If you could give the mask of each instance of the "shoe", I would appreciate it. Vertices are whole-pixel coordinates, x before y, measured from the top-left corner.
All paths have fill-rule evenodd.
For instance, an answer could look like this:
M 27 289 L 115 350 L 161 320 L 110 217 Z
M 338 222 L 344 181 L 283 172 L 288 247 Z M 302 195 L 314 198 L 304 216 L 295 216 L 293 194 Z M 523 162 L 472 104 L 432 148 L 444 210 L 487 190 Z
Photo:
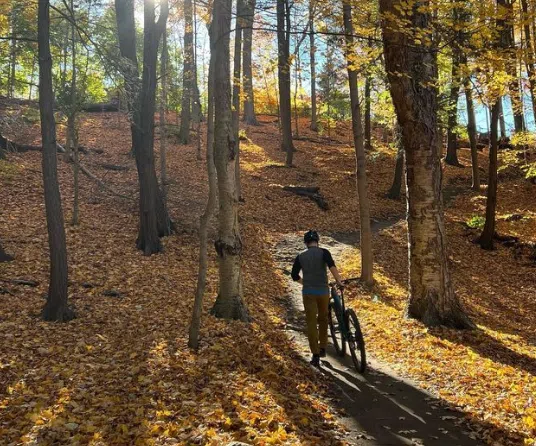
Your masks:
M 324 348 L 320 348 L 320 352 L 319 354 L 320 358 L 325 358 L 327 356 L 326 351 L 326 349 Z
M 312 358 L 310 362 L 310 364 L 314 366 L 315 367 L 320 367 L 320 356 L 317 354 L 313 354 Z

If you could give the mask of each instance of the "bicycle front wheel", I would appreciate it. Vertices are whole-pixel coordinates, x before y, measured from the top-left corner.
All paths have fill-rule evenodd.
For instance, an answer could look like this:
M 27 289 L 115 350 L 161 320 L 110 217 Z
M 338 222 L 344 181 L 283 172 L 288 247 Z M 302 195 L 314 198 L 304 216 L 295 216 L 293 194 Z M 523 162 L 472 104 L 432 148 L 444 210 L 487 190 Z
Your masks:
M 364 340 L 359 322 L 355 312 L 351 309 L 347 309 L 345 316 L 345 320 L 349 333 L 348 344 L 351 356 L 356 370 L 360 373 L 364 373 L 366 369 L 366 353 Z
M 328 321 L 330 332 L 332 338 L 333 344 L 337 354 L 342 357 L 345 356 L 346 350 L 346 340 L 342 332 L 342 327 L 340 327 L 338 319 L 336 315 L 336 311 L 334 305 L 330 302 L 328 309 Z

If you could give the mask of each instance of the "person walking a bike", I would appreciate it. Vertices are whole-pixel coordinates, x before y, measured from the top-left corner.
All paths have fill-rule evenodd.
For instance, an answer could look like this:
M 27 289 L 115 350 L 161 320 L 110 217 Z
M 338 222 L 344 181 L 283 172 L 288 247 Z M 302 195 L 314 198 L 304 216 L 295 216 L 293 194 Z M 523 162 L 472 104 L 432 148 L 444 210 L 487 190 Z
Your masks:
M 311 364 L 316 367 L 320 366 L 320 358 L 326 356 L 326 349 L 328 337 L 328 310 L 330 295 L 328 280 L 328 268 L 335 279 L 339 287 L 343 287 L 342 280 L 331 254 L 328 250 L 319 247 L 319 236 L 316 231 L 310 230 L 304 234 L 304 241 L 307 248 L 296 257 L 292 269 L 291 277 L 295 281 L 303 285 L 302 293 L 307 325 L 307 334 L 312 355 Z M 303 272 L 303 278 L 299 275 Z

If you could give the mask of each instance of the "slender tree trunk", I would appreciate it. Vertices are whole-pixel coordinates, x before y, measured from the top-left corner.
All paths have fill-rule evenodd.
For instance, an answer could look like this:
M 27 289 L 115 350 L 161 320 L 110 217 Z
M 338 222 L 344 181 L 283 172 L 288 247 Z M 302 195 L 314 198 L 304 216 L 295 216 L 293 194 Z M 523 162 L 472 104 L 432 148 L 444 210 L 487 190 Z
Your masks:
M 391 187 L 387 194 L 387 197 L 396 200 L 400 200 L 402 186 L 404 163 L 404 149 L 402 144 L 402 140 L 401 129 L 397 124 L 395 132 L 396 136 L 396 142 L 398 147 L 393 182 Z
M 240 173 L 240 144 L 239 133 L 241 84 L 240 86 L 241 73 L 242 51 L 242 37 L 243 15 L 243 9 L 244 5 L 243 0 L 237 0 L 237 8 L 235 24 L 234 60 L 233 75 L 233 94 L 232 98 L 233 104 L 232 120 L 234 137 L 236 149 L 235 167 L 236 197 L 239 201 L 242 199 Z
M 10 61 L 8 85 L 8 97 L 13 98 L 15 94 L 16 82 L 16 69 L 17 47 L 17 40 L 16 35 L 17 35 L 14 16 L 15 10 L 12 15 L 12 32 L 13 36 L 11 40 L 10 57 Z
M 527 0 L 521 0 L 524 36 L 525 36 L 525 47 L 524 56 L 525 64 L 528 76 L 529 85 L 533 115 L 536 123 L 536 71 L 535 60 L 536 56 L 531 36 L 530 27 L 530 17 Z M 534 24 L 534 17 L 532 20 Z
M 243 106 L 244 110 L 243 120 L 249 125 L 258 125 L 258 123 L 255 112 L 253 82 L 252 59 L 252 47 L 253 29 L 256 0 L 244 0 L 243 11 L 244 18 L 243 41 L 243 76 L 244 100 Z
M 506 70 L 511 77 L 512 75 L 512 80 L 510 83 L 510 95 L 514 117 L 514 125 L 516 133 L 525 131 L 523 105 L 520 87 L 519 86 L 519 78 L 521 74 L 517 75 L 517 56 L 515 44 L 514 28 L 513 23 L 514 18 L 513 7 L 513 2 L 502 2 L 507 15 L 509 19 L 504 21 L 504 32 L 507 42 L 503 50 L 507 50 L 507 54 L 508 60 Z
M 74 17 L 74 2 L 71 0 L 70 5 L 71 13 L 73 14 L 71 28 L 71 41 L 72 45 L 71 54 L 72 71 L 71 88 L 71 108 L 68 119 L 68 131 L 69 135 L 68 139 L 70 143 L 69 150 L 73 157 L 73 187 L 74 191 L 73 210 L 71 225 L 75 226 L 79 224 L 79 152 L 78 147 L 77 116 L 78 102 L 77 98 L 76 53 L 76 41 Z
M 67 299 L 68 279 L 67 251 L 61 198 L 58 181 L 57 169 L 56 128 L 53 108 L 54 100 L 52 85 L 52 62 L 50 50 L 49 13 L 49 0 L 40 0 L 38 4 L 38 45 L 40 78 L 39 87 L 39 102 L 43 151 L 42 164 L 45 205 L 50 255 L 50 279 L 47 300 L 42 312 L 43 319 L 51 321 L 68 321 L 74 317 L 74 312 L 69 308 Z
M 211 54 L 209 66 L 208 83 L 207 126 L 207 132 L 206 163 L 209 185 L 209 194 L 205 210 L 200 219 L 200 226 L 199 233 L 200 243 L 199 266 L 196 292 L 189 333 L 189 339 L 188 344 L 190 348 L 197 350 L 199 346 L 199 333 L 201 321 L 203 299 L 206 286 L 206 277 L 208 265 L 208 227 L 213 215 L 215 208 L 217 196 L 217 179 L 216 170 L 214 162 L 214 64 L 215 60 L 214 47 L 212 36 L 213 31 L 209 31 L 211 34 Z
M 154 5 L 145 4 L 144 11 L 144 21 L 149 21 L 144 27 L 144 61 L 142 81 L 140 83 L 136 50 L 136 38 L 133 0 L 115 0 L 119 45 L 122 58 L 122 68 L 127 94 L 129 112 L 131 116 L 132 147 L 136 160 L 140 189 L 139 216 L 140 220 L 138 237 L 135 245 L 147 255 L 161 251 L 161 245 L 158 238 L 172 233 L 173 223 L 170 219 L 161 193 L 158 186 L 154 160 L 154 121 L 156 78 L 156 70 L 159 40 L 165 26 L 168 10 L 166 0 L 162 0 L 158 22 L 154 24 L 155 10 Z
M 32 98 L 33 89 L 34 83 L 34 76 L 35 72 L 36 58 L 35 53 L 32 59 L 32 68 L 30 78 L 29 92 L 28 96 L 28 100 L 31 100 Z
M 227 319 L 249 320 L 248 311 L 242 299 L 242 275 L 241 268 L 242 242 L 239 229 L 238 206 L 235 187 L 236 149 L 232 125 L 232 113 L 229 50 L 232 0 L 215 0 L 214 5 L 212 30 L 214 38 L 214 102 L 215 106 L 214 135 L 214 153 L 217 177 L 219 204 L 218 223 L 218 239 L 215 246 L 219 261 L 219 293 L 211 312 L 216 316 Z
M 362 280 L 368 285 L 372 285 L 373 281 L 373 267 L 372 234 L 370 220 L 370 204 L 368 196 L 368 190 L 366 170 L 366 160 L 360 107 L 358 93 L 358 74 L 354 66 L 352 55 L 355 51 L 354 44 L 354 29 L 352 21 L 352 8 L 350 3 L 343 1 L 343 13 L 346 45 L 345 50 L 346 57 L 352 114 L 352 126 L 356 158 L 356 166 L 357 188 L 359 204 L 360 222 L 361 277 Z
M 310 0 L 309 11 L 309 28 L 310 32 L 309 37 L 310 53 L 311 95 L 311 120 L 310 129 L 315 132 L 318 131 L 317 112 L 316 83 L 316 52 L 314 28 L 314 11 L 315 5 L 314 0 Z
M 294 147 L 292 139 L 291 110 L 291 91 L 290 68 L 290 17 L 288 0 L 277 0 L 277 27 L 278 49 L 278 74 L 279 96 L 280 120 L 282 135 L 282 150 L 286 152 L 286 166 L 292 168 Z
M 500 136 L 502 138 L 506 138 L 506 127 L 504 113 L 503 103 L 502 98 L 500 98 L 499 103 L 499 116 Z
M 409 11 L 402 4 L 403 0 L 380 0 L 380 12 L 386 19 L 382 21 L 382 26 L 386 69 L 397 117 L 402 130 L 402 142 L 406 157 L 406 178 L 408 198 L 409 292 L 407 316 L 418 319 L 430 326 L 445 325 L 462 328 L 474 326 L 465 314 L 452 286 L 449 273 L 441 187 L 442 177 L 440 158 L 440 145 L 437 128 L 437 92 L 435 88 L 437 77 L 436 49 L 414 43 L 414 38 L 406 33 L 406 29 L 413 29 L 420 36 L 432 41 L 428 33 L 432 30 L 430 13 L 422 9 L 422 3 L 416 2 Z M 402 30 L 398 24 L 402 22 L 401 11 L 407 12 L 403 19 L 409 22 Z
M 468 117 L 467 129 L 470 143 L 470 147 L 472 168 L 472 189 L 478 192 L 481 190 L 480 181 L 480 176 L 478 159 L 477 136 L 475 116 L 471 82 L 469 78 L 464 78 L 464 88 L 466 100 L 467 115 Z
M 166 156 L 167 136 L 166 121 L 167 99 L 167 62 L 168 58 L 167 39 L 167 33 L 165 29 L 162 36 L 161 68 L 161 87 L 160 110 L 159 116 L 160 142 L 160 174 L 161 180 L 162 200 L 164 201 L 164 205 L 167 206 L 167 189 L 168 185 Z
M 197 47 L 197 7 L 196 2 L 197 1 L 193 0 L 193 61 L 192 65 L 193 73 L 193 94 L 191 106 L 192 106 L 192 111 L 193 119 L 194 123 L 199 124 L 203 119 L 201 102 L 200 93 L 198 86 Z
M 496 215 L 497 193 L 497 172 L 498 164 L 497 160 L 498 144 L 498 122 L 500 109 L 499 104 L 501 99 L 498 99 L 492 108 L 490 140 L 489 159 L 489 176 L 487 192 L 486 211 L 486 219 L 483 231 L 478 241 L 480 245 L 483 249 L 491 250 L 494 246 Z
M 457 48 L 453 48 L 451 79 L 450 91 L 448 107 L 448 119 L 447 142 L 447 151 L 445 161 L 447 164 L 455 166 L 460 166 L 457 154 L 458 145 L 456 132 L 458 108 L 457 108 L 459 93 L 459 68 L 460 60 Z
M 191 116 L 194 88 L 194 71 L 193 24 L 193 9 L 192 0 L 184 0 L 184 18 L 185 22 L 184 41 L 183 85 L 183 93 L 181 105 L 181 123 L 179 133 L 179 139 L 182 144 L 188 144 L 190 141 L 190 134 Z

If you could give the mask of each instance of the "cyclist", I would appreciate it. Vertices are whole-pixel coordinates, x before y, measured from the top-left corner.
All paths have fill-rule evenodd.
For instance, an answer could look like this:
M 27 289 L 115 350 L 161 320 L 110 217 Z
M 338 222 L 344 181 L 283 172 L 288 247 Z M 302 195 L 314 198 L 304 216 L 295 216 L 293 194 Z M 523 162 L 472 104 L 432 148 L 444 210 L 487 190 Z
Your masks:
M 293 280 L 303 285 L 302 293 L 307 325 L 307 334 L 312 355 L 311 364 L 317 367 L 320 366 L 320 358 L 326 356 L 326 350 L 328 335 L 328 310 L 330 295 L 329 290 L 327 269 L 329 268 L 339 287 L 344 287 L 341 278 L 331 254 L 328 250 L 319 247 L 319 236 L 316 231 L 311 230 L 304 234 L 304 241 L 307 249 L 298 255 L 294 262 L 291 275 Z M 303 280 L 300 276 L 300 271 L 303 271 Z

